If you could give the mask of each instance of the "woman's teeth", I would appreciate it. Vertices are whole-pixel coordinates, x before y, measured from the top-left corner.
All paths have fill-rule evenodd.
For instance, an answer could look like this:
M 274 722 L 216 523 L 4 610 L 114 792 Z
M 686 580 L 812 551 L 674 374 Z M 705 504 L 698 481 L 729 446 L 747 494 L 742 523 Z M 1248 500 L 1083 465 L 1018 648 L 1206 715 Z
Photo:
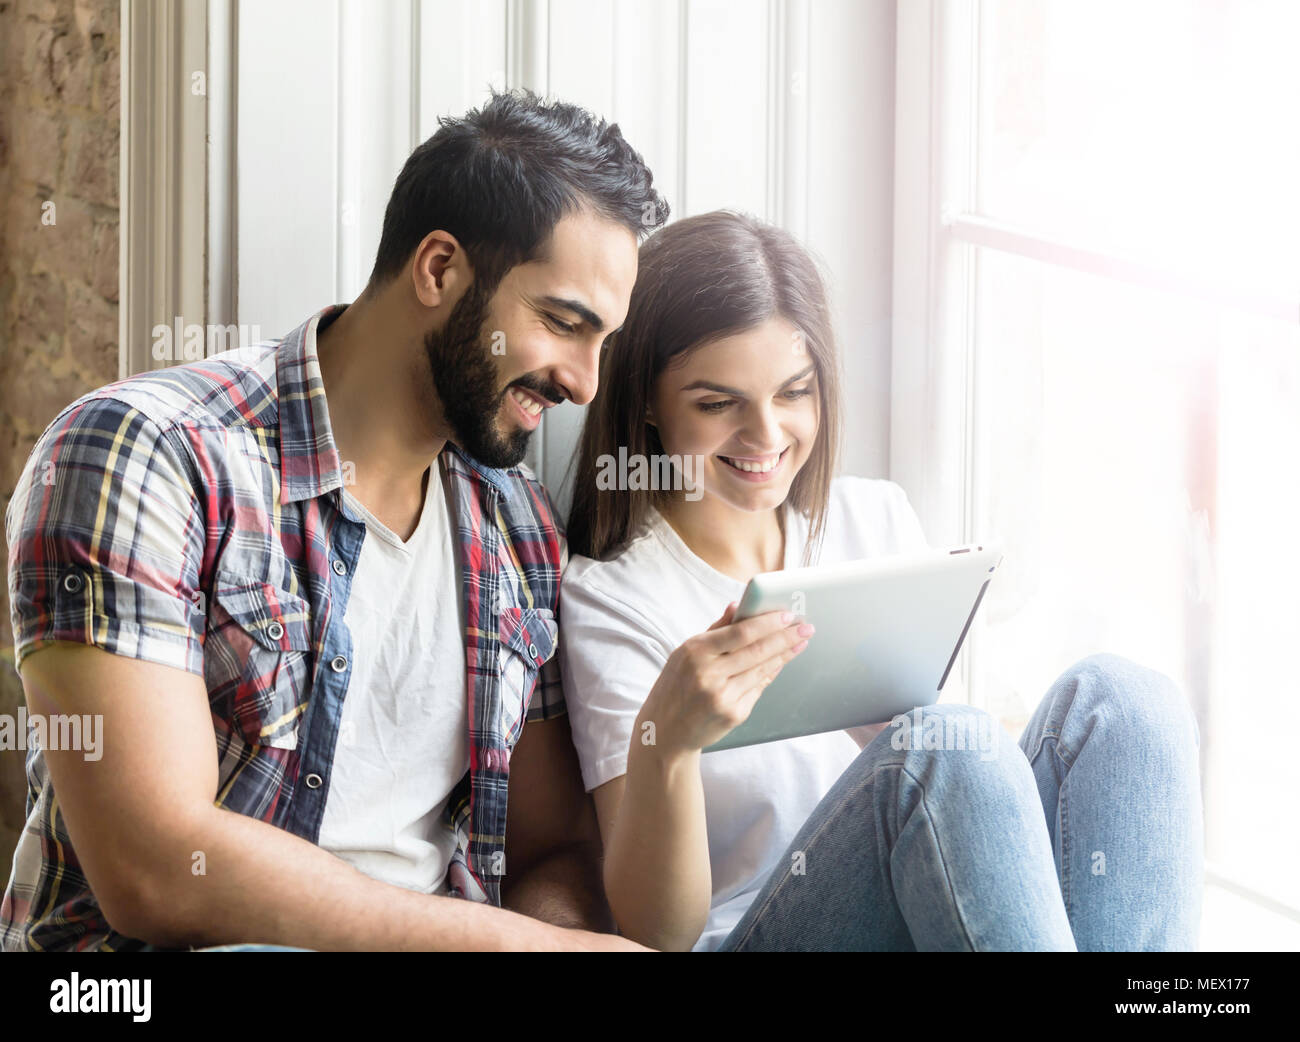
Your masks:
M 785 449 L 779 454 L 760 462 L 734 459 L 726 456 L 718 456 L 725 462 L 735 468 L 749 473 L 767 473 L 776 467 L 782 459 Z
M 516 389 L 512 388 L 510 392 L 512 396 L 521 406 L 525 411 L 531 415 L 537 415 L 543 410 L 543 406 L 535 399 L 528 395 Z

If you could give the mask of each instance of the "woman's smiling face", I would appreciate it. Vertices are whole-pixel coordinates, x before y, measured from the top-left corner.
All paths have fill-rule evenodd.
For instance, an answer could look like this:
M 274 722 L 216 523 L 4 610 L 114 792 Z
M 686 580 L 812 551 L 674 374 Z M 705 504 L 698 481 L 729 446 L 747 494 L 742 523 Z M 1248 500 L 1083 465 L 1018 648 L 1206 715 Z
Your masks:
M 753 511 L 776 508 L 786 499 L 794 478 L 810 456 L 819 427 L 817 373 L 800 331 L 784 317 L 775 316 L 750 329 L 712 342 L 671 361 L 655 383 L 651 420 L 655 423 L 666 454 L 703 457 L 703 468 L 694 476 L 706 493 L 739 510 Z

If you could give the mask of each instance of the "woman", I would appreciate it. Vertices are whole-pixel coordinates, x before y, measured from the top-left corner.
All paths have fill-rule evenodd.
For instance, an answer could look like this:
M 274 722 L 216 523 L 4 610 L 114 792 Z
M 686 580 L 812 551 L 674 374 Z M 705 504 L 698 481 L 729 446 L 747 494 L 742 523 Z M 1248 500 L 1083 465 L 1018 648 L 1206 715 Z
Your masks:
M 966 704 L 941 704 L 876 727 L 701 754 L 746 716 L 767 682 L 816 635 L 802 620 L 774 612 L 738 623 L 730 621 L 747 579 L 760 572 L 924 548 L 927 541 L 902 489 L 888 481 L 833 476 L 839 430 L 838 363 L 823 283 L 809 257 L 790 236 L 744 215 L 716 211 L 672 224 L 645 242 L 627 319 L 603 355 L 599 388 L 583 430 L 568 536 L 572 556 L 561 585 L 561 660 L 574 740 L 604 838 L 606 891 L 621 933 L 654 948 L 683 950 L 792 950 L 1193 949 L 1198 931 L 1202 861 L 1197 726 L 1183 698 L 1169 678 L 1113 655 L 1095 655 L 1071 667 L 1049 690 L 1017 744 L 994 724 L 994 755 L 895 738 L 937 714 L 966 732 L 992 721 Z M 618 489 L 607 478 L 620 455 L 650 464 Z M 664 456 L 674 459 L 675 482 L 662 481 Z

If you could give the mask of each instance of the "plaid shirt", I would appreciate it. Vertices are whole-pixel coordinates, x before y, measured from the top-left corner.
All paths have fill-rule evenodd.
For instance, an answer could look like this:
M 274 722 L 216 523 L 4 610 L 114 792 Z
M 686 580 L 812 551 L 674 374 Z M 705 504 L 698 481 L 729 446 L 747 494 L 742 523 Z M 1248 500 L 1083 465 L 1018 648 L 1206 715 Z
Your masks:
M 91 392 L 65 408 L 37 441 L 6 513 L 11 607 L 16 663 L 50 641 L 70 641 L 189 671 L 205 678 L 220 762 L 216 804 L 318 842 L 350 669 L 351 639 L 343 619 L 366 528 L 341 497 L 348 473 L 333 442 L 315 346 L 316 329 L 343 311 L 336 304 L 280 340 L 225 352 L 201 361 L 135 376 Z M 564 713 L 556 651 L 559 578 L 568 553 L 551 498 L 527 468 L 485 469 L 450 442 L 438 458 L 454 502 L 467 680 L 470 768 L 449 799 L 444 824 L 458 833 L 446 883 L 457 897 L 501 904 L 509 758 L 526 721 Z M 27 750 L 27 817 L 0 912 L 3 949 L 146 950 L 150 945 L 115 932 L 104 919 L 71 844 L 39 749 Z

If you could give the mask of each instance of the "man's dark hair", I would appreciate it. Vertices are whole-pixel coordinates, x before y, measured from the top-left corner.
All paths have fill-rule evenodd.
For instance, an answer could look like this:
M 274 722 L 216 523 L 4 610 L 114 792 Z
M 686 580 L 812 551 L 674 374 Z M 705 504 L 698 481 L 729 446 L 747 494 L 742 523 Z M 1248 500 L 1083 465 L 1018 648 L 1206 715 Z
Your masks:
M 439 117 L 439 129 L 410 155 L 397 179 L 386 210 L 381 239 L 370 281 L 380 283 L 397 275 L 426 235 L 437 228 L 454 235 L 464 249 L 479 286 L 493 290 L 510 268 L 540 257 L 540 248 L 562 216 L 584 207 L 631 229 L 639 238 L 666 223 L 670 208 L 652 186 L 653 177 L 639 154 L 626 143 L 617 124 L 609 124 L 574 104 L 543 100 L 531 91 L 493 92 L 488 102 L 462 117 Z

